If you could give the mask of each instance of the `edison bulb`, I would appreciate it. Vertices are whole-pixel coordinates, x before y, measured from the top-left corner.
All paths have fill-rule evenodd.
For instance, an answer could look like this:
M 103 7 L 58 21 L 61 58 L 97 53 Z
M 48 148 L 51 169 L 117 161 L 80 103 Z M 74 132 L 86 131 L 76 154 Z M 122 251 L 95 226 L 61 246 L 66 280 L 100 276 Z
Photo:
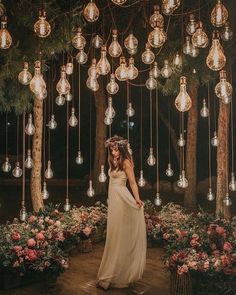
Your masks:
M 83 164 L 84 161 L 82 156 L 81 151 L 78 151 L 78 153 L 75 161 L 77 161 L 75 162 L 79 165 Z
M 146 81 L 145 86 L 146 84 L 147 89 L 152 90 L 156 89 L 157 87 L 157 83 L 156 78 L 155 80 L 152 73 L 150 70 L 149 77 Z
M 138 180 L 138 186 L 140 187 L 144 187 L 146 183 L 146 181 L 143 175 L 143 170 L 140 170 L 140 178 Z
M 70 91 L 71 87 L 66 77 L 66 69 L 64 64 L 61 68 L 61 77 L 59 81 L 56 86 L 56 89 L 59 94 L 64 95 L 65 95 Z
M 181 69 L 182 67 L 182 59 L 181 55 L 179 55 L 178 51 L 174 57 L 173 61 L 173 65 L 175 68 L 176 69 Z
M 203 29 L 203 25 L 201 21 L 199 21 L 198 26 L 195 33 L 193 35 L 191 40 L 193 45 L 196 47 L 201 48 L 206 48 L 208 46 L 209 40 L 207 35 L 204 31 Z
M 207 194 L 207 200 L 209 201 L 213 201 L 215 198 L 214 193 L 213 193 L 211 188 L 209 188 L 209 190 Z
M 149 155 L 147 160 L 147 164 L 150 166 L 154 166 L 156 163 L 156 158 L 155 158 L 153 153 L 153 149 L 151 146 L 149 149 Z
M 163 28 L 157 27 L 156 26 L 152 32 L 151 31 L 148 37 L 148 41 L 151 46 L 155 48 L 159 48 L 159 47 L 163 46 L 167 39 L 167 35 Z
M 43 201 L 44 200 L 45 200 L 49 198 L 49 191 L 48 193 L 46 182 L 43 182 L 43 188 L 41 193 Z
M 185 140 L 182 133 L 180 133 L 180 137 L 177 142 L 177 145 L 180 147 L 184 147 L 186 142 L 185 141 Z
M 97 79 L 92 76 L 89 76 L 86 82 L 86 86 L 90 89 L 95 92 L 99 89 L 99 84 L 97 80 Z
M 72 106 L 71 115 L 69 119 L 69 123 L 68 121 L 69 125 L 69 126 L 74 127 L 76 127 L 78 123 L 78 120 L 75 115 L 75 108 L 73 107 Z
M 101 57 L 99 61 L 98 62 L 97 67 L 97 71 L 99 75 L 106 75 L 110 72 L 111 68 L 110 64 L 107 58 L 106 46 L 102 46 L 101 51 Z
M 151 73 L 156 80 L 160 75 L 160 71 L 158 67 L 157 62 L 154 62 L 153 65 L 153 67 L 150 72 L 151 72 Z
M 219 37 L 219 33 L 218 31 L 214 31 L 213 33 L 212 44 L 208 55 L 206 61 L 207 66 L 212 70 L 214 71 L 218 71 L 222 69 L 225 66 L 226 62 L 226 57 L 225 57 L 223 49 L 220 43 Z
M 226 197 L 223 199 L 223 203 L 224 203 L 226 207 L 228 207 L 232 205 L 232 200 L 230 198 L 228 193 L 226 193 Z
M 185 176 L 185 170 L 182 170 L 182 186 L 180 187 L 185 188 L 189 187 L 188 186 L 188 181 L 186 177 Z
M 119 67 L 115 70 L 115 74 L 116 78 L 120 81 L 126 81 L 128 78 L 128 69 L 126 65 L 126 62 L 124 57 L 121 57 L 120 59 L 120 63 Z
M 171 168 L 171 163 L 168 163 L 168 166 L 165 172 L 168 177 L 172 177 L 174 173 L 172 167 Z
M 192 50 L 190 54 L 191 57 L 197 57 L 198 56 L 200 51 L 199 50 L 198 48 L 193 45 L 192 46 Z
M 145 50 L 142 54 L 141 58 L 143 62 L 143 63 L 147 64 L 151 64 L 153 63 L 155 59 L 155 55 L 151 50 L 150 44 L 148 43 L 146 43 Z
M 168 60 L 164 60 L 164 65 L 162 69 L 161 70 L 161 75 L 165 78 L 167 79 L 168 78 L 172 75 L 172 69 L 170 65 L 169 66 L 169 62 Z
M 56 129 L 57 125 L 57 123 L 55 119 L 55 115 L 53 114 L 52 113 L 51 118 L 48 124 L 49 129 L 54 130 Z
M 69 203 L 69 199 L 67 195 L 66 197 L 66 202 L 63 207 L 65 212 L 69 212 L 71 209 L 71 204 Z
M 32 76 L 30 72 L 28 70 L 28 63 L 26 62 L 24 62 L 24 66 L 22 71 L 19 73 L 18 77 L 18 81 L 23 85 L 28 85 L 30 82 L 32 78 Z
M 30 90 L 37 96 L 41 95 L 46 89 L 46 84 L 41 73 L 41 63 L 40 61 L 36 61 L 35 64 L 35 72 L 33 77 L 30 82 L 29 87 L 30 85 Z
M 101 171 L 98 178 L 99 182 L 102 183 L 106 182 L 107 178 L 106 173 L 105 175 L 104 165 L 101 165 Z
M 206 101 L 207 100 L 203 99 L 203 105 L 200 112 L 201 117 L 205 118 L 209 116 L 209 109 L 207 108 Z
M 60 106 L 64 105 L 65 101 L 65 96 L 64 96 L 61 94 L 60 94 L 56 97 L 55 101 L 58 106 Z
M 178 95 L 175 100 L 175 105 L 178 110 L 178 111 L 182 112 L 186 112 L 187 111 L 191 108 L 192 104 L 192 101 L 188 93 L 187 94 L 186 85 L 186 78 L 187 77 L 183 76 L 181 77 L 180 78 L 180 91 Z
M 186 30 L 189 35 L 193 35 L 195 33 L 197 26 L 197 22 L 195 20 L 195 16 L 192 14 L 190 14 L 189 19 L 189 21 L 186 27 Z
M 232 191 L 236 191 L 236 184 L 234 171 L 233 173 L 232 171 L 229 185 L 229 190 Z
M 47 20 L 46 19 L 46 11 L 44 10 L 40 10 L 39 13 L 39 19 L 34 25 L 34 31 L 37 35 L 38 37 L 43 38 L 44 38 L 50 35 L 51 31 L 51 26 Z
M 72 101 L 73 97 L 71 92 L 68 92 L 65 96 L 65 100 L 69 102 L 70 101 Z
M 86 41 L 83 35 L 82 34 L 82 29 L 79 27 L 77 30 L 76 34 L 73 38 L 72 40 L 72 44 L 76 49 L 80 49 L 79 50 L 84 48 L 86 44 Z
M 232 97 L 233 90 L 232 85 L 228 82 L 227 81 L 226 71 L 225 70 L 221 70 L 220 73 L 220 81 L 215 87 L 215 93 L 217 97 L 221 99 L 222 102 L 226 104 L 230 102 Z
M 89 180 L 89 187 L 87 191 L 87 196 L 89 197 L 93 197 L 95 194 L 95 192 L 92 185 L 92 180 Z
M 128 72 L 128 78 L 129 80 L 133 80 L 137 78 L 139 73 L 138 69 L 135 67 L 134 62 L 134 58 L 130 57 L 132 58 L 129 58 L 129 65 L 127 70 Z
M 218 132 L 214 131 L 214 135 L 212 139 L 211 140 L 211 144 L 213 147 L 217 147 L 218 145 L 218 138 L 217 133 Z
M 53 172 L 51 168 L 51 161 L 49 160 L 47 164 L 47 169 L 45 171 L 45 177 L 46 179 L 50 179 L 53 178 Z
M 186 36 L 186 41 L 184 45 L 183 46 L 183 53 L 187 55 L 190 55 L 192 51 L 192 45 L 190 41 L 190 37 L 188 36 Z
M 90 1 L 86 6 L 83 11 L 83 14 L 85 18 L 88 22 L 96 22 L 94 21 L 98 20 L 99 16 L 99 10 L 97 6 L 96 5 L 93 0 L 90 0 Z
M 112 31 L 112 41 L 108 49 L 108 51 L 110 55 L 111 56 L 115 58 L 120 56 L 122 52 L 122 49 L 118 41 L 118 36 L 117 31 L 118 30 L 114 29 Z
M 134 107 L 133 109 L 132 104 L 130 101 L 128 104 L 128 107 L 126 111 L 126 115 L 129 117 L 130 117 L 134 116 L 135 112 Z
M 73 62 L 67 62 L 66 67 L 66 74 L 68 75 L 72 75 L 73 73 L 73 67 L 74 69 L 73 64 Z
M 30 169 L 33 167 L 33 160 L 31 156 L 31 151 L 29 148 L 27 151 L 27 156 L 24 164 L 25 166 L 25 168 Z
M 179 7 L 181 2 L 179 1 L 181 0 L 163 0 L 162 3 L 162 12 L 166 15 L 170 15 Z
M 151 16 L 149 20 L 149 22 L 152 28 L 159 27 L 161 27 L 161 29 L 164 25 L 164 18 L 160 13 L 160 9 L 158 5 L 154 5 L 154 12 Z
M 223 26 L 226 22 L 228 18 L 228 12 L 226 8 L 221 2 L 221 0 L 217 0 L 217 2 L 211 13 L 211 22 L 215 27 L 219 27 Z
M 115 80 L 115 75 L 113 72 L 110 77 L 110 82 L 107 84 L 106 89 L 109 94 L 114 95 L 119 91 L 119 86 Z
M 22 176 L 22 169 L 20 168 L 20 164 L 21 163 L 17 162 L 16 161 L 15 166 L 12 172 L 12 173 L 15 178 L 18 178 Z
M 123 5 L 127 0 L 111 0 L 114 4 L 119 5 Z
M 5 161 L 2 165 L 2 171 L 6 173 L 10 172 L 11 168 L 11 164 L 10 164 L 8 156 L 7 158 L 6 156 Z
M 154 200 L 154 204 L 157 206 L 161 206 L 162 202 L 162 200 L 159 193 L 156 193 L 156 196 Z
M 35 131 L 35 128 L 33 123 L 32 114 L 29 114 L 28 120 L 27 124 L 25 128 L 25 133 L 30 136 L 34 135 Z
M 103 44 L 103 40 L 98 34 L 94 36 L 92 40 L 92 44 L 94 47 L 94 48 L 98 49 L 102 47 Z
M 112 97 L 109 97 L 108 100 L 108 106 L 105 112 L 105 116 L 110 118 L 114 118 L 116 113 L 115 112 L 115 111 L 112 104 Z
M 93 58 L 90 66 L 88 70 L 88 75 L 93 77 L 93 78 L 97 79 L 99 75 L 98 76 L 97 69 L 97 62 L 96 58 Z
M 126 38 L 124 42 L 124 45 L 127 50 L 130 51 L 137 49 L 138 45 L 138 39 L 132 34 L 134 33 L 130 33 Z
M 80 49 L 76 56 L 76 61 L 80 64 L 85 64 L 87 62 L 88 58 L 87 54 L 84 52 L 84 49 Z
M 25 207 L 23 207 L 20 211 L 19 216 L 19 218 L 22 222 L 26 221 L 27 216 L 27 212 Z
M 113 118 L 105 116 L 104 120 L 104 124 L 109 126 L 110 125 L 112 124 L 113 120 Z
M 229 26 L 229 23 L 226 23 L 224 28 L 221 33 L 221 36 L 222 40 L 227 42 L 228 41 L 232 40 L 234 34 L 232 30 Z
M 7 29 L 7 18 L 8 17 L 4 16 L 1 18 L 1 22 L 0 37 L 0 48 L 3 49 L 7 49 L 11 46 L 12 42 L 12 38 L 8 30 Z

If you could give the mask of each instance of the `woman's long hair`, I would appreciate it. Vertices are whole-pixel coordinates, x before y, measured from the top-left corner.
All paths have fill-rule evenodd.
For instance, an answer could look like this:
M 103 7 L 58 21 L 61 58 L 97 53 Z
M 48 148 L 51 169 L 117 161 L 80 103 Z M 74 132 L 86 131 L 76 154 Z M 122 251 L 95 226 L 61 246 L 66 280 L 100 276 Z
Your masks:
M 128 148 L 128 144 L 117 144 L 117 148 L 118 148 L 120 154 L 118 163 L 116 164 L 118 165 L 114 165 L 114 160 L 113 156 L 111 152 L 112 148 L 110 145 L 108 148 L 108 161 L 111 171 L 117 170 L 121 170 L 122 172 L 123 168 L 124 160 L 127 159 L 130 161 L 133 166 L 134 166 L 133 160 Z M 115 142 L 119 141 L 124 140 L 122 137 L 118 136 L 115 136 L 111 138 L 110 141 L 115 143 Z

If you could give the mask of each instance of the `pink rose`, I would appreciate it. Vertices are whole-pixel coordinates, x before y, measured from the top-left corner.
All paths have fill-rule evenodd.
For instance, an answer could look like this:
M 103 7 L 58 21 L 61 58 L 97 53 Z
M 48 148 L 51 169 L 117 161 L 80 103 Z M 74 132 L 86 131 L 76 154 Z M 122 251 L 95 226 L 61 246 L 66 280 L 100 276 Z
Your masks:
M 36 241 L 32 238 L 28 240 L 27 243 L 28 247 L 34 247 L 36 245 Z
M 168 233 L 164 233 L 163 235 L 163 239 L 168 240 L 170 236 Z
M 205 261 L 203 267 L 205 271 L 209 269 L 210 263 L 209 265 L 209 261 Z
M 193 238 L 190 242 L 190 243 L 192 247 L 196 247 L 200 246 L 200 244 L 197 240 Z
M 224 250 L 230 252 L 232 249 L 233 248 L 230 242 L 225 242 L 223 248 Z
M 16 241 L 20 240 L 21 236 L 18 232 L 13 232 L 11 236 L 12 240 Z
M 83 229 L 83 233 L 88 237 L 91 233 L 91 231 L 92 231 L 90 227 L 86 226 L 88 227 L 86 227 Z
M 178 270 L 177 271 L 179 275 L 181 275 L 188 272 L 188 267 L 185 263 L 184 265 L 180 267 L 181 266 L 178 266 Z
M 216 231 L 218 234 L 223 236 L 225 233 L 225 229 L 223 227 L 219 226 L 217 226 L 216 229 Z
M 38 256 L 37 257 L 37 252 L 35 250 L 29 249 L 26 251 L 26 256 L 28 256 L 28 258 L 30 261 L 34 261 L 37 260 Z
M 18 252 L 22 250 L 23 248 L 22 247 L 17 245 L 18 246 L 14 246 L 14 248 L 13 248 L 15 252 Z
M 190 261 L 188 264 L 189 268 L 196 270 L 197 270 L 197 262 L 195 261 Z
M 42 232 L 40 232 L 36 234 L 36 239 L 39 240 L 44 240 L 45 238 L 45 237 Z
M 28 219 L 28 221 L 32 223 L 36 221 L 37 219 L 37 217 L 33 215 L 31 215 Z
M 60 227 L 61 223 L 58 219 L 55 223 L 56 228 L 57 227 Z

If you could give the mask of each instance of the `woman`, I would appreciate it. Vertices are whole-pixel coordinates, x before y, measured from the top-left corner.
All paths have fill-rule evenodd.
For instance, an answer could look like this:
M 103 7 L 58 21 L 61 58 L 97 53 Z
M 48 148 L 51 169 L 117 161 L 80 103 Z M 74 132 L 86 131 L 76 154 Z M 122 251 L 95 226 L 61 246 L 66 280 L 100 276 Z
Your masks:
M 109 287 L 122 288 L 128 287 L 132 283 L 138 281 L 142 276 L 146 262 L 146 230 L 144 216 L 143 203 L 140 199 L 137 184 L 135 180 L 134 170 L 134 166 L 131 154 L 129 151 L 128 141 L 118 136 L 114 136 L 106 141 L 105 146 L 108 147 L 108 162 L 110 167 L 109 172 L 110 180 L 108 194 L 108 207 L 107 234 L 105 247 L 102 259 L 97 278 L 97 285 L 107 290 Z M 125 185 L 128 178 L 133 195 L 129 191 Z

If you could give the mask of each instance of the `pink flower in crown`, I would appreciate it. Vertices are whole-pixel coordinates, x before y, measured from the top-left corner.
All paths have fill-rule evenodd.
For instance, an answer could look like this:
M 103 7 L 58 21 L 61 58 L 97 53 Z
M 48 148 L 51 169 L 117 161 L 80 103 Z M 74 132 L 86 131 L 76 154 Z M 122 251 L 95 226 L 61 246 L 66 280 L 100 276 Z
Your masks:
M 219 235 L 224 236 L 225 234 L 225 229 L 223 227 L 219 226 L 217 226 L 216 229 L 216 231 Z
M 37 219 L 37 217 L 33 215 L 31 215 L 28 219 L 29 222 L 32 223 L 36 221 Z
M 233 247 L 232 246 L 230 242 L 225 242 L 223 248 L 225 251 L 230 252 L 231 252 Z
M 216 259 L 215 264 L 214 262 L 214 267 L 216 271 L 220 271 L 221 265 L 221 260 L 220 259 Z
M 58 219 L 55 223 L 56 228 L 57 227 L 60 227 L 61 225 L 61 223 Z
M 192 269 L 197 270 L 198 266 L 197 268 L 197 262 L 195 261 L 189 261 L 188 266 L 188 267 Z
M 16 232 L 13 232 L 11 235 L 12 240 L 16 241 L 20 240 L 21 236 L 20 233 Z
M 163 239 L 168 240 L 170 236 L 168 233 L 164 233 L 163 235 Z
M 83 230 L 83 232 L 87 237 L 91 234 L 91 230 L 92 231 L 90 227 L 86 226 Z
M 18 246 L 14 246 L 14 248 L 13 248 L 15 252 L 18 252 L 22 250 L 23 249 L 22 246 L 16 245 Z
M 207 271 L 209 269 L 210 265 L 209 261 L 205 261 L 203 265 L 204 270 Z
M 193 238 L 192 240 L 191 238 L 190 244 L 192 247 L 196 247 L 200 246 L 200 243 L 196 240 L 198 239 Z
M 189 269 L 187 265 L 185 264 L 182 266 L 178 266 L 178 270 L 177 271 L 179 275 L 183 275 L 183 274 L 188 272 Z
M 32 238 L 28 240 L 27 243 L 28 247 L 34 247 L 36 245 L 36 241 Z
M 41 232 L 40 232 L 36 234 L 36 239 L 39 240 L 44 240 L 45 238 L 44 234 Z
M 36 250 L 28 249 L 27 249 L 26 253 L 25 253 L 28 258 L 30 261 L 34 261 L 37 260 L 38 257 L 37 254 Z

